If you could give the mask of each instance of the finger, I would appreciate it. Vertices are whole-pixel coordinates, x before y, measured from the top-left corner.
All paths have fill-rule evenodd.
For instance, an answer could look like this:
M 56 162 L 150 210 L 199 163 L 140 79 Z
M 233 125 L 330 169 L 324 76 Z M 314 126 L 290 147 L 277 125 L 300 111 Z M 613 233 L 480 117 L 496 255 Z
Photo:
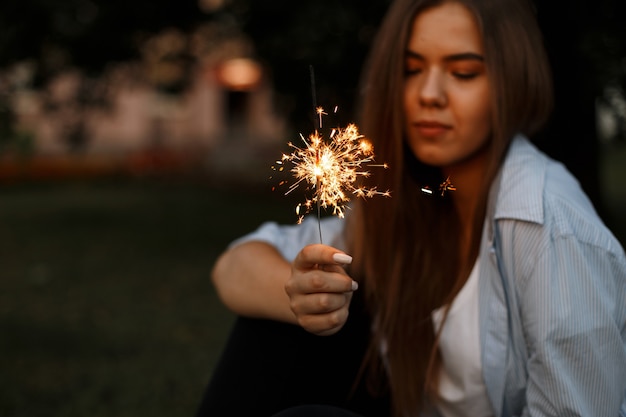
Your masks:
M 300 326 L 311 333 L 322 336 L 331 335 L 339 331 L 343 327 L 347 320 L 349 312 L 347 308 L 342 309 L 333 311 L 334 312 L 323 314 L 301 316 L 299 319 Z
M 330 313 L 345 307 L 348 305 L 350 299 L 348 293 L 315 293 L 291 298 L 290 308 L 298 315 L 321 314 Z
M 351 278 L 347 273 L 343 266 L 337 265 L 329 265 L 317 265 L 317 269 L 330 273 L 334 273 L 345 277 L 349 279 L 350 289 L 346 287 L 345 291 L 355 291 L 358 287 L 358 283 Z
M 344 293 L 354 291 L 357 287 L 355 282 L 343 272 L 329 272 L 319 269 L 315 269 L 299 274 L 298 279 L 289 280 L 287 284 L 291 286 L 290 290 L 297 292 L 306 294 L 319 293 Z
M 346 265 L 351 263 L 352 259 L 350 256 L 333 247 L 321 244 L 315 244 L 306 246 L 299 252 L 294 261 L 294 266 L 299 269 L 309 269 L 314 267 L 317 265 Z
M 319 264 L 318 266 L 317 264 L 317 269 L 327 272 L 332 273 L 336 273 L 347 276 L 347 274 L 343 266 L 334 264 Z

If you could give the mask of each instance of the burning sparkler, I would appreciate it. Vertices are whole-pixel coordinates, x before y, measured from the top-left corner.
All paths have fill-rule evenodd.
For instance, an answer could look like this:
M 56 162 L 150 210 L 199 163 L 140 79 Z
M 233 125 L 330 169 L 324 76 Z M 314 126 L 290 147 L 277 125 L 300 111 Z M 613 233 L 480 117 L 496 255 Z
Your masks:
M 284 194 L 287 195 L 303 184 L 314 190 L 313 195 L 304 202 L 297 205 L 296 212 L 299 217 L 298 222 L 302 221 L 303 217 L 316 206 L 318 213 L 318 225 L 320 220 L 320 208 L 332 209 L 332 214 L 343 219 L 347 203 L 352 195 L 364 198 L 370 198 L 378 195 L 390 197 L 390 191 L 378 191 L 376 187 L 364 187 L 356 184 L 359 176 L 368 177 L 370 174 L 365 167 L 378 167 L 387 168 L 387 164 L 374 164 L 373 146 L 360 134 L 356 125 L 349 124 L 344 128 L 333 128 L 329 136 L 329 140 L 325 140 L 317 130 L 307 138 L 300 136 L 305 146 L 299 147 L 289 142 L 289 146 L 294 150 L 289 154 L 283 154 L 281 160 L 276 161 L 281 171 L 284 164 L 289 163 L 293 165 L 292 172 L 296 180 Z M 326 114 L 319 106 L 316 111 L 319 116 Z
M 450 178 L 451 177 L 447 177 L 445 181 L 440 184 L 439 189 L 441 193 L 442 198 L 443 197 L 446 191 L 455 191 L 456 187 L 451 183 Z
M 442 197 L 444 196 L 446 191 L 455 191 L 456 187 L 451 183 L 450 178 L 451 177 L 447 177 L 439 186 L 440 196 Z M 428 186 L 424 186 L 420 189 L 424 194 L 433 195 L 433 190 Z

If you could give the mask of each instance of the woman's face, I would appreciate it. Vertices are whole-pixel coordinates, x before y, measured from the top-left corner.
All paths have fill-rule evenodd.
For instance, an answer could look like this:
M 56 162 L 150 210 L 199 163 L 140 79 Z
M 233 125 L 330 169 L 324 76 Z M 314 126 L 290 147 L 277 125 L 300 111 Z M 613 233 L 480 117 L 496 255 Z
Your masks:
M 426 10 L 415 17 L 406 50 L 405 59 L 404 107 L 406 136 L 409 145 L 418 160 L 426 164 L 439 167 L 444 170 L 469 161 L 484 153 L 491 130 L 491 114 L 490 83 L 486 70 L 482 40 L 473 15 L 461 3 L 448 2 Z

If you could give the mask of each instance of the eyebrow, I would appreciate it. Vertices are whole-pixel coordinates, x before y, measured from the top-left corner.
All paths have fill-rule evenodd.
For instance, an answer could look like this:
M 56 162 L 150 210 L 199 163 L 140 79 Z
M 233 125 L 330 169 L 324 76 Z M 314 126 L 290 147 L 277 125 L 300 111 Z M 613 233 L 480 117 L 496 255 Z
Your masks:
M 449 55 L 444 57 L 444 61 L 450 62 L 459 61 L 470 60 L 474 60 L 484 62 L 484 57 L 480 54 L 469 52 L 464 52 L 466 53 L 461 53 Z M 421 54 L 408 50 L 405 52 L 405 56 L 408 57 L 418 59 L 424 61 L 426 60 Z

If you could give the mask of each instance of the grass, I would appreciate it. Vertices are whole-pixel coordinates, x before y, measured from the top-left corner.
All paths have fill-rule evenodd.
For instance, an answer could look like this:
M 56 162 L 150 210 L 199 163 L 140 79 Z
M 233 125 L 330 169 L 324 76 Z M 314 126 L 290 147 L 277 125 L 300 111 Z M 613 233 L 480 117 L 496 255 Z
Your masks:
M 253 229 L 263 220 L 294 221 L 289 203 L 266 190 L 218 190 L 203 184 L 150 181 L 74 182 L 5 186 L 0 191 L 0 400 L 0 415 L 4 417 L 85 416 L 191 416 L 195 411 L 234 317 L 221 305 L 210 283 L 209 274 L 216 257 L 231 240 Z

